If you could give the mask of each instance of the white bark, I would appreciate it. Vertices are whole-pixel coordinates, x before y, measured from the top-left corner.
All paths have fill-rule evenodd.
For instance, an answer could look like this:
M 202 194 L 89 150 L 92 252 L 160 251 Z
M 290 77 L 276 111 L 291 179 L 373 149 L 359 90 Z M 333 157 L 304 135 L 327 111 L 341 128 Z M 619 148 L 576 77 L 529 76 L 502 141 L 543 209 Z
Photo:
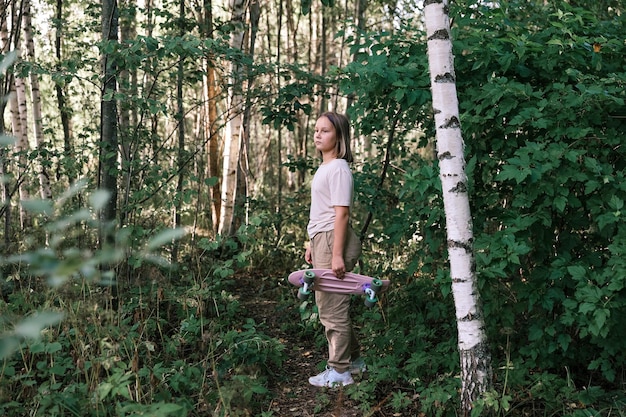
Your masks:
M 218 233 L 225 235 L 230 235 L 234 234 L 235 222 L 234 213 L 236 205 L 238 174 L 242 141 L 243 105 L 242 84 L 243 80 L 240 67 L 237 62 L 233 61 L 230 80 L 229 97 L 229 121 L 226 128 L 223 155 L 222 180 L 222 188 L 221 197 L 222 203 Z M 230 5 L 232 12 L 232 20 L 235 25 L 235 29 L 231 35 L 230 47 L 242 49 L 244 34 L 243 22 L 245 14 L 245 0 L 231 0 Z
M 29 76 L 31 91 L 32 110 L 34 131 L 37 146 L 40 151 L 44 151 L 44 139 L 42 119 L 41 100 L 38 75 L 32 69 Z M 35 63 L 35 51 L 32 30 L 31 5 L 29 0 L 24 0 L 24 10 L 22 18 L 24 34 L 28 58 L 31 62 Z M 46 164 L 43 160 L 39 165 L 39 175 L 40 195 L 42 199 L 50 199 L 52 196 L 49 177 L 45 168 Z M 46 156 L 45 151 L 39 154 Z
M 27 110 L 25 88 L 22 78 L 14 77 L 10 99 L 13 133 L 16 139 L 14 149 L 19 155 L 17 159 L 18 163 L 17 171 L 18 173 L 18 188 L 20 201 L 28 200 L 30 197 L 27 186 L 28 184 L 28 159 L 26 154 L 30 149 L 28 137 Z M 30 221 L 30 217 L 20 203 L 20 224 L 23 229 Z
M 484 328 L 484 323 L 476 281 L 472 248 L 473 235 L 464 156 L 464 145 L 460 126 L 451 39 L 447 0 L 425 0 L 425 19 L 428 42 L 428 54 L 437 142 L 437 148 L 442 186 L 448 243 L 448 251 L 453 294 L 456 313 L 462 382 L 461 401 L 461 411 L 463 415 L 469 415 L 473 401 L 489 388 L 491 381 L 491 363 Z

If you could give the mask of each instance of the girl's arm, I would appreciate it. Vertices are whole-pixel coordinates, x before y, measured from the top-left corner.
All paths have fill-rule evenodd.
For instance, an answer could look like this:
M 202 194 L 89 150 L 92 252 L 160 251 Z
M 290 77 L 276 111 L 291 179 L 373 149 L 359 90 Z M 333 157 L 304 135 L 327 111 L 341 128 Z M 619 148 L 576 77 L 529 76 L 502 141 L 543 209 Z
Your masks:
M 345 276 L 345 262 L 343 256 L 348 229 L 350 208 L 346 206 L 335 206 L 334 239 L 334 244 L 332 250 L 332 256 L 331 267 L 336 276 L 341 279 Z

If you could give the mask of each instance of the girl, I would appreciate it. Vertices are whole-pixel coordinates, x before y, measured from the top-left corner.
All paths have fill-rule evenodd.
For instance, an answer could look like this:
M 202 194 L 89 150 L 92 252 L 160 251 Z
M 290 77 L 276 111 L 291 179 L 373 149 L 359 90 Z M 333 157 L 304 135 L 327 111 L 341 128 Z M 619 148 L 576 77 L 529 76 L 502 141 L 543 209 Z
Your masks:
M 314 143 L 322 158 L 322 163 L 315 174 L 311 186 L 311 199 L 310 218 L 307 229 L 310 240 L 310 244 L 305 253 L 305 260 L 317 269 L 331 269 L 339 279 L 343 278 L 346 271 L 350 271 L 354 267 L 361 252 L 360 241 L 349 225 L 350 210 L 353 197 L 353 179 L 348 163 L 353 161 L 350 146 L 350 125 L 346 116 L 332 112 L 328 112 L 320 116 L 315 125 Z M 354 382 L 351 374 L 365 371 L 365 365 L 360 357 L 359 346 L 349 315 L 350 295 L 330 293 L 316 291 L 315 296 L 321 322 L 325 329 L 325 333 L 328 343 L 329 355 L 326 370 L 315 376 L 308 379 L 313 386 L 347 385 Z

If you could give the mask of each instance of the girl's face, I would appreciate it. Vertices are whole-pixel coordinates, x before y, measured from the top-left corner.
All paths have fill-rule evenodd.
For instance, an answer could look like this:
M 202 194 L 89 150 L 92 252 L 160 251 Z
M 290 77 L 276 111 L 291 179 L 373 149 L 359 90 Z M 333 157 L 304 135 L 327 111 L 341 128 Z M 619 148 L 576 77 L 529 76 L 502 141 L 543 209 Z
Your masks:
M 336 129 L 327 117 L 323 116 L 318 119 L 315 126 L 314 142 L 317 150 L 321 152 L 324 155 L 332 155 L 336 156 L 336 143 L 337 145 Z

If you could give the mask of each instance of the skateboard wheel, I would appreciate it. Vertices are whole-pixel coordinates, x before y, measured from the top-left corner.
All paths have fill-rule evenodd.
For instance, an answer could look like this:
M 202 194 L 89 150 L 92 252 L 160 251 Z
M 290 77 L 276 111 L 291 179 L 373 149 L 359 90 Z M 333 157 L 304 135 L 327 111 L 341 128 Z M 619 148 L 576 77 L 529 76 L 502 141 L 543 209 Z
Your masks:
M 298 291 L 298 299 L 303 300 L 307 300 L 309 297 L 311 293 L 310 291 L 305 292 L 301 287 Z
M 372 299 L 368 297 L 365 300 L 365 306 L 369 308 L 371 308 L 376 304 L 378 300 L 376 298 Z
M 309 284 L 313 283 L 316 276 L 314 272 L 312 271 L 306 271 L 304 274 L 303 279 L 305 283 Z
M 373 279 L 370 287 L 373 291 L 378 292 L 382 288 L 383 284 L 381 280 L 376 278 L 374 279 Z

